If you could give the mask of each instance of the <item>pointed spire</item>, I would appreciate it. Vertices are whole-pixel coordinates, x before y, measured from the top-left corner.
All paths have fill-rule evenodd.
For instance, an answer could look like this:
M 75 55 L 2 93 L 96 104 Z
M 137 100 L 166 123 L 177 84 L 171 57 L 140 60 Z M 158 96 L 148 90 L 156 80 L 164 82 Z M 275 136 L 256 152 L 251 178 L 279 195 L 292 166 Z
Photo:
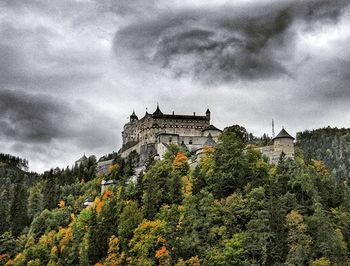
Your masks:
M 135 111 L 133 108 L 133 112 L 130 117 L 130 122 L 133 122 L 138 120 L 138 118 L 136 114 L 135 115 Z
M 159 116 L 163 115 L 163 114 L 160 109 L 159 107 L 159 103 L 157 103 L 157 107 L 154 113 L 152 114 L 154 115 L 158 115 Z
M 207 120 L 210 122 L 210 113 L 209 106 L 207 106 L 206 115 Z

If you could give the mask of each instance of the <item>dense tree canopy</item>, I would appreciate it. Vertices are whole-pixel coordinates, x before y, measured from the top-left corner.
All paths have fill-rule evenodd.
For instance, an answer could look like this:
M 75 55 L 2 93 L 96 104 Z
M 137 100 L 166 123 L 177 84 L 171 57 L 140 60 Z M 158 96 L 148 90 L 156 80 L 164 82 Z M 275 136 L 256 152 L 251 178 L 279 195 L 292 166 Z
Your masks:
M 240 126 L 232 126 L 223 131 L 217 148 L 204 147 L 200 161 L 191 164 L 192 154 L 178 146 L 171 146 L 164 158 L 151 163 L 145 172 L 140 174 L 137 179 L 130 179 L 135 157 L 124 160 L 115 155 L 107 157 L 115 160 L 107 175 L 95 176 L 96 159 L 92 157 L 82 164 L 66 169 L 53 169 L 42 175 L 31 175 L 19 169 L 0 169 L 3 182 L 0 197 L 4 203 L 0 208 L 1 233 L 0 238 L 0 264 L 15 265 L 188 265 L 348 265 L 350 261 L 349 247 L 350 243 L 350 196 L 347 178 L 336 178 L 332 167 L 318 157 L 310 159 L 307 151 L 297 152 L 295 160 L 287 159 L 282 154 L 277 165 L 272 165 L 255 149 L 248 145 L 252 140 L 257 141 Z M 113 178 L 119 182 L 101 195 L 100 181 Z M 84 207 L 84 202 L 88 197 L 92 202 L 92 206 Z M 8 193 L 3 184 L 7 184 L 15 194 Z

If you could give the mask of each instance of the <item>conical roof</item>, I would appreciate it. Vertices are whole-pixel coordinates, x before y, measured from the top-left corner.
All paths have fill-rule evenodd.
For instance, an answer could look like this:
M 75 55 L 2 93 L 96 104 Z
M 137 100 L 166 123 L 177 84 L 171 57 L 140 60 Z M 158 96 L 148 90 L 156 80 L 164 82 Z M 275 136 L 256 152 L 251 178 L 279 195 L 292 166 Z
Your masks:
M 137 114 L 136 116 L 134 109 L 133 112 L 130 117 L 130 119 L 134 119 L 138 120 Z
M 294 137 L 292 137 L 283 127 L 282 129 L 279 133 L 274 139 L 273 137 L 273 140 L 277 139 L 286 138 L 293 139 L 294 141 Z
M 159 115 L 157 116 L 162 115 L 163 115 L 163 114 L 160 109 L 158 104 L 157 103 L 157 107 L 154 113 L 152 114 L 155 115 Z

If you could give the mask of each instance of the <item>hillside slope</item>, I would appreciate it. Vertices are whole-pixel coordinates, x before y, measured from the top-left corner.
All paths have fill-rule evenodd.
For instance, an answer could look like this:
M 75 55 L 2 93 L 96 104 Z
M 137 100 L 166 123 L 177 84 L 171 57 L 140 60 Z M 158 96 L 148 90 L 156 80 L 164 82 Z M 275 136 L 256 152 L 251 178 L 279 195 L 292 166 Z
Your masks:
M 312 159 L 322 160 L 335 176 L 340 179 L 349 180 L 350 176 L 350 129 L 341 128 L 343 129 L 326 127 L 328 128 L 325 128 L 301 132 L 297 134 L 297 145 L 301 150 L 306 161 L 310 161 Z

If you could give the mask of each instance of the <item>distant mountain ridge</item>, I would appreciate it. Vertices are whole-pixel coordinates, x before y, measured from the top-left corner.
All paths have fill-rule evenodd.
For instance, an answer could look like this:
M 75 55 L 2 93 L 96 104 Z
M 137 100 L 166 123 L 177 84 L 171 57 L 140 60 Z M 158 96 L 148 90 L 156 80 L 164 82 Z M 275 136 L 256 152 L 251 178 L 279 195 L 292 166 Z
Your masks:
M 320 129 L 308 130 L 297 133 L 297 140 L 296 144 L 301 150 L 305 160 L 310 161 L 311 159 L 322 160 L 337 178 L 347 180 L 350 178 L 350 129 L 342 128 L 335 128 L 328 127 Z

